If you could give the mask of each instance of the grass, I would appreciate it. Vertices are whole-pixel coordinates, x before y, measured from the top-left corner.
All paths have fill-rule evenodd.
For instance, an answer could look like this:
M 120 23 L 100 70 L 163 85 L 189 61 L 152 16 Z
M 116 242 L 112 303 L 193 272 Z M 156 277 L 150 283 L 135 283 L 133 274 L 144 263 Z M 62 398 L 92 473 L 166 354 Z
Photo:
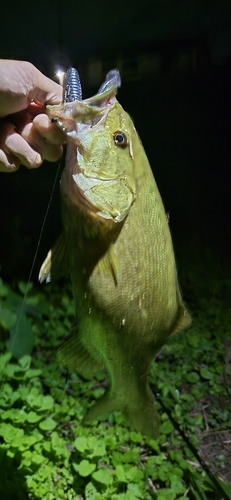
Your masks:
M 75 320 L 70 286 L 53 284 L 38 288 L 31 284 L 27 296 L 22 305 L 26 285 L 20 281 L 13 289 L 0 280 L 0 326 L 1 352 L 0 361 L 1 383 L 0 408 L 0 492 L 4 500 L 105 500 L 177 500 L 222 499 L 213 484 L 169 419 L 157 401 L 156 406 L 161 416 L 161 432 L 158 440 L 151 440 L 130 428 L 119 411 L 110 414 L 106 422 L 94 422 L 86 428 L 81 425 L 82 418 L 90 404 L 104 393 L 105 387 L 105 372 L 100 372 L 92 379 L 84 379 L 74 373 L 68 373 L 56 360 L 56 351 Z M 229 302 L 231 291 L 231 282 L 223 271 L 214 276 L 197 265 L 182 276 L 182 287 L 194 319 L 190 329 L 173 337 L 153 362 L 150 379 L 158 390 L 164 403 L 192 443 L 209 465 L 220 481 L 227 495 L 231 498 L 230 448 L 231 434 L 231 371 L 230 367 L 231 351 L 230 327 L 231 321 L 231 310 Z M 17 324 L 20 309 L 21 317 Z

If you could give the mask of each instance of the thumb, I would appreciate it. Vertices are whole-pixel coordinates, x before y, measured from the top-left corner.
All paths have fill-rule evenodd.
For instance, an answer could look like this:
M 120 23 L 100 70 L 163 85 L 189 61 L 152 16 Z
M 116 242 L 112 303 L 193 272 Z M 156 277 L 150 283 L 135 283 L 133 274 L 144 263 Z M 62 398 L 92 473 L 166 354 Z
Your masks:
M 32 66 L 32 88 L 29 94 L 29 99 L 36 102 L 40 102 L 48 104 L 60 104 L 63 99 L 63 90 L 62 86 L 55 82 L 50 79 L 40 72 L 36 67 Z
M 42 104 L 58 104 L 62 102 L 63 96 L 63 90 L 61 86 L 44 75 L 32 64 L 26 61 L 0 60 L 0 117 L 6 116 L 10 114 L 18 112 L 25 109 L 30 105 L 31 101 Z

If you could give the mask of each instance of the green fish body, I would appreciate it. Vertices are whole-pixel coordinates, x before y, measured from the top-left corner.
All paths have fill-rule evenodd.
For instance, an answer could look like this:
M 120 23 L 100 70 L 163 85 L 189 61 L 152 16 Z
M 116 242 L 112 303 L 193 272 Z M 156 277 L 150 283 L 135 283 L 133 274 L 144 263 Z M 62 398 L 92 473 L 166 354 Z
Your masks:
M 88 100 L 52 107 L 49 111 L 50 116 L 58 120 L 59 125 L 67 134 L 66 165 L 61 178 L 61 197 L 63 232 L 54 247 L 49 253 L 40 271 L 40 281 L 52 279 L 66 273 L 70 275 L 74 296 L 77 327 L 72 335 L 59 350 L 59 359 L 67 366 L 81 374 L 94 372 L 105 366 L 109 377 L 109 385 L 105 393 L 90 409 L 84 419 L 84 423 L 117 409 L 121 410 L 131 425 L 146 435 L 154 437 L 158 434 L 158 419 L 154 406 L 154 398 L 148 382 L 151 361 L 170 335 L 189 325 L 191 320 L 182 300 L 178 285 L 173 247 L 166 213 L 145 152 L 132 121 L 115 97 L 116 89 L 110 88 Z

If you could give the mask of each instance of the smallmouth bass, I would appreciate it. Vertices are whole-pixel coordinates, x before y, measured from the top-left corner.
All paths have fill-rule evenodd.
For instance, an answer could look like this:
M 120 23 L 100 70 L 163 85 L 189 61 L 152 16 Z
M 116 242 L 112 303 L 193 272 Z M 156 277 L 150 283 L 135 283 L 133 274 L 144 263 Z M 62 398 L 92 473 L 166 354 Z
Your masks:
M 154 398 L 148 382 L 151 361 L 170 335 L 188 326 L 192 320 L 183 303 L 179 289 L 173 247 L 167 217 L 149 162 L 130 116 L 125 112 L 117 100 L 116 95 L 120 80 L 118 70 L 112 70 L 96 95 L 89 99 L 70 102 L 50 107 L 48 112 L 66 134 L 67 140 L 66 160 L 60 183 L 63 232 L 49 253 L 41 268 L 39 277 L 40 281 L 48 281 L 68 273 L 71 280 L 75 304 L 76 326 L 74 333 L 59 349 L 58 356 L 65 365 L 81 374 L 97 371 L 103 367 L 107 370 L 110 382 L 105 394 L 90 408 L 83 421 L 88 422 L 116 409 L 121 410 L 130 424 L 147 436 L 156 437 L 158 433 L 158 418 L 154 405 Z

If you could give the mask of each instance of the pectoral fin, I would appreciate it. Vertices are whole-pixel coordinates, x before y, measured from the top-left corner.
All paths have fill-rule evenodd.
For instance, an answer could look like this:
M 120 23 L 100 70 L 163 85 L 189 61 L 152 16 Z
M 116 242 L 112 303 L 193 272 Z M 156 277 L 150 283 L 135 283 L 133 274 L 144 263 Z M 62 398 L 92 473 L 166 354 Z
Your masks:
M 100 272 L 104 274 L 108 274 L 112 275 L 115 285 L 119 284 L 118 283 L 119 271 L 119 263 L 113 246 L 112 244 L 107 252 L 98 263 L 97 268 Z
M 40 269 L 39 276 L 39 280 L 41 284 L 44 281 L 49 282 L 54 279 L 58 279 L 58 278 L 67 274 L 68 270 L 68 258 L 67 249 L 64 237 L 65 236 L 61 233 L 52 249 L 48 252 L 47 256 L 42 265 Z

